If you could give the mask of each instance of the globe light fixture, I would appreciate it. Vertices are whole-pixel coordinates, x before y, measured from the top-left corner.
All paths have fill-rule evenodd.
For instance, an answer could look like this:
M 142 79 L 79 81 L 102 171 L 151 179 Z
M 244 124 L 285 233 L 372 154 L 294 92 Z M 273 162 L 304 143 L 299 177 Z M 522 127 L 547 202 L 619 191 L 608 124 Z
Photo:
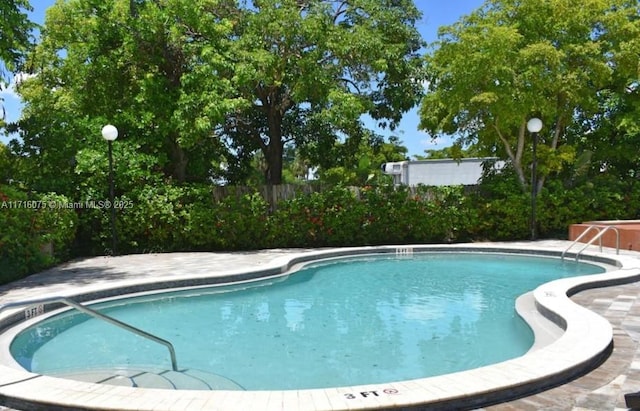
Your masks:
M 104 139 L 108 141 L 115 141 L 118 136 L 118 131 L 116 127 L 110 124 L 108 124 L 103 127 L 101 132 Z
M 527 123 L 527 128 L 530 133 L 537 133 L 541 131 L 543 125 L 542 121 L 538 118 L 535 118 L 535 117 L 530 119 Z

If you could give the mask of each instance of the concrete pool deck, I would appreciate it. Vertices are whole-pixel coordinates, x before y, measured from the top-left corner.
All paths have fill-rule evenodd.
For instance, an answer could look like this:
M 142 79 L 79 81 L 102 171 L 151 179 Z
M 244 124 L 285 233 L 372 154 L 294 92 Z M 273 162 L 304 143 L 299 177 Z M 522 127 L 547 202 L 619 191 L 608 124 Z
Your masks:
M 234 410 L 257 409 L 263 410 L 388 409 L 394 406 L 421 409 L 420 403 L 427 399 L 460 394 L 460 381 L 466 382 L 462 395 L 471 395 L 486 390 L 493 380 L 497 381 L 540 378 L 525 363 L 514 367 L 483 368 L 478 372 L 456 377 L 447 376 L 357 388 L 368 391 L 387 392 L 354 399 L 347 397 L 352 393 L 349 388 L 276 392 L 249 392 L 169 391 L 107 386 L 36 375 L 0 365 L 0 403 L 18 409 L 28 398 L 50 406 L 66 407 L 94 407 L 98 409 Z M 580 310 L 563 314 L 572 316 L 595 332 L 596 336 L 573 335 L 571 343 L 572 352 L 549 352 L 538 354 L 536 368 L 546 368 L 553 373 L 556 363 L 574 360 L 584 362 L 585 349 L 594 344 L 606 346 L 611 337 L 610 322 L 613 326 L 614 347 L 612 354 L 598 368 L 575 380 L 532 396 L 483 408 L 489 410 L 545 409 L 550 410 L 624 410 L 624 393 L 640 390 L 640 286 L 637 282 L 583 291 L 571 299 L 606 317 L 609 323 L 598 317 L 583 321 L 582 317 L 591 315 Z M 267 250 L 258 252 L 236 253 L 194 253 L 120 256 L 115 258 L 99 257 L 74 261 L 14 283 L 0 287 L 0 304 L 37 298 L 83 294 L 99 295 L 109 289 L 126 287 L 135 292 L 141 284 L 173 283 L 189 276 L 193 279 L 234 275 L 252 270 L 275 267 L 308 250 Z M 564 241 L 538 241 L 540 242 L 472 244 L 479 247 L 536 250 L 563 250 L 571 243 Z M 627 261 L 640 265 L 640 252 L 621 251 Z M 541 289 L 538 298 L 555 300 L 556 289 Z M 595 254 L 593 246 L 588 254 L 609 257 L 616 256 L 613 250 Z M 557 357 L 548 365 L 543 364 L 549 355 Z M 0 320 L 18 311 L 0 313 Z M 574 332 L 570 324 L 568 331 Z

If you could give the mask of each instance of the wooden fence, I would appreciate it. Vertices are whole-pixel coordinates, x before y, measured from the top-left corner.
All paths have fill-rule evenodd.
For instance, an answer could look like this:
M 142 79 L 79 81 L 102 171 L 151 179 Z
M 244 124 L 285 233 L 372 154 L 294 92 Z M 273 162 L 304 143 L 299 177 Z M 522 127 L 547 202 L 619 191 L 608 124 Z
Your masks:
M 219 202 L 228 197 L 233 196 L 239 198 L 245 195 L 259 192 L 268 203 L 273 206 L 281 201 L 291 199 L 301 194 L 309 194 L 315 192 L 321 192 L 323 188 L 320 184 L 307 184 L 303 185 L 295 184 L 284 184 L 280 185 L 265 185 L 258 188 L 246 186 L 216 186 L 213 190 L 213 201 Z
M 288 200 L 302 194 L 309 194 L 317 192 L 321 192 L 330 188 L 330 186 L 319 184 L 283 184 L 281 185 L 265 185 L 258 188 L 247 186 L 216 186 L 213 190 L 213 198 L 214 202 L 219 202 L 231 196 L 238 198 L 248 194 L 259 192 L 260 194 L 270 206 L 273 211 L 277 208 L 277 204 L 281 201 Z M 413 186 L 408 188 L 409 195 L 413 196 L 420 194 L 426 201 L 436 197 L 430 190 L 423 190 L 419 191 L 418 187 Z M 350 190 L 355 194 L 356 198 L 360 198 L 361 187 L 350 187 Z M 464 186 L 464 192 L 467 194 L 476 190 L 477 186 Z

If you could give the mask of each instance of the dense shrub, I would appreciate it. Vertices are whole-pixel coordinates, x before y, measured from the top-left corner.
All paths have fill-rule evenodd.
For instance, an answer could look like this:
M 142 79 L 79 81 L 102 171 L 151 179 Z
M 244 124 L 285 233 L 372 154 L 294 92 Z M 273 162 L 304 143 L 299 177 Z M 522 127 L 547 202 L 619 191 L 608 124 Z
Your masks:
M 189 185 L 183 186 L 164 185 L 160 186 L 143 186 L 115 199 L 117 205 L 116 214 L 117 254 L 183 251 L 204 251 L 252 249 L 267 247 L 266 238 L 268 205 L 258 193 L 231 195 L 219 202 L 213 202 L 211 186 L 201 185 Z M 112 235 L 110 227 L 110 208 L 86 208 L 81 211 L 81 220 L 83 224 L 82 235 L 92 247 L 84 249 L 84 253 L 95 255 L 112 253 Z
M 39 195 L 32 195 L 10 186 L 0 184 L 0 283 L 11 281 L 48 267 L 69 257 L 70 253 L 70 245 L 75 235 L 77 219 L 72 205 L 66 197 L 53 194 Z
M 366 211 L 366 218 L 363 228 L 366 234 L 368 244 L 401 244 L 427 242 L 449 242 L 454 239 L 458 222 L 453 209 L 449 207 L 449 203 L 455 203 L 456 189 L 445 190 L 432 187 L 417 187 L 415 195 L 406 187 L 398 187 L 384 186 L 375 188 L 363 189 L 361 193 L 363 205 Z
M 299 193 L 293 198 L 269 205 L 258 191 L 233 190 L 222 200 L 214 200 L 213 187 L 206 185 L 142 185 L 116 198 L 116 224 L 118 239 L 118 253 L 243 250 L 284 247 L 312 247 L 463 242 L 472 241 L 502 241 L 528 239 L 530 234 L 531 196 L 522 191 L 511 175 L 505 173 L 490 178 L 469 195 L 462 187 L 395 187 L 386 185 L 357 188 L 336 187 L 308 194 Z M 110 209 L 85 205 L 103 194 L 84 193 L 90 197 L 83 200 L 84 207 L 50 209 L 0 208 L 0 264 L 3 282 L 36 271 L 70 256 L 70 244 L 78 227 L 74 249 L 77 255 L 111 254 Z M 640 183 L 633 179 L 622 181 L 603 176 L 570 187 L 558 180 L 549 180 L 537 198 L 538 234 L 540 238 L 566 238 L 569 224 L 590 220 L 635 219 L 640 215 Z M 0 201 L 34 199 L 26 193 L 7 186 L 0 186 Z M 37 198 L 60 204 L 68 202 L 65 197 L 48 194 Z M 53 244 L 54 255 L 42 251 L 45 244 Z
M 328 191 L 300 197 L 280 203 L 276 212 L 269 217 L 270 229 L 269 245 L 281 247 L 344 246 L 374 245 L 383 244 L 403 244 L 425 242 L 446 242 L 468 240 L 467 226 L 475 221 L 475 217 L 465 208 L 462 187 L 441 189 L 422 187 L 413 196 L 407 187 L 365 187 L 357 191 L 346 188 L 334 188 Z
M 475 225 L 469 227 L 470 233 L 470 237 L 476 240 L 491 241 L 508 241 L 529 238 L 530 234 L 530 212 L 531 208 L 530 196 L 520 193 L 515 193 L 501 198 L 496 198 L 489 200 L 484 199 L 480 197 L 476 197 L 473 203 L 477 212 L 478 217 Z
M 202 239 L 210 236 L 211 228 L 205 224 L 194 223 L 192 219 L 198 219 L 201 215 L 198 210 L 208 209 L 207 215 L 212 212 L 211 192 L 210 188 L 201 186 L 143 185 L 122 196 L 114 198 L 117 245 L 117 254 L 181 251 L 211 245 Z M 96 255 L 112 253 L 111 208 L 99 206 L 99 200 L 91 200 L 96 207 L 85 207 L 79 211 L 82 228 L 79 237 L 82 243 L 91 245 L 81 250 L 83 254 Z
M 281 201 L 273 211 L 257 191 L 231 194 L 221 201 L 214 202 L 210 186 L 165 187 L 144 187 L 129 194 L 134 207 L 118 211 L 119 252 L 182 251 L 216 251 L 287 247 L 312 247 L 481 241 L 503 241 L 529 239 L 530 232 L 531 197 L 516 186 L 506 176 L 466 195 L 462 187 L 419 187 L 411 190 L 406 187 L 370 186 L 359 189 L 336 187 L 320 192 L 298 195 L 294 198 Z M 622 196 L 601 186 L 597 193 L 590 184 L 568 191 L 560 185 L 549 184 L 537 197 L 538 237 L 566 238 L 568 224 L 589 219 L 635 218 L 632 209 L 637 210 L 637 196 L 629 195 Z M 93 212 L 94 241 L 99 243 L 96 253 L 110 251 L 109 213 L 104 210 L 82 210 Z
M 424 243 L 445 243 L 465 241 L 469 241 L 473 239 L 470 235 L 471 227 L 475 226 L 478 218 L 474 208 L 469 206 L 469 197 L 464 194 L 464 189 L 461 185 L 452 187 L 419 187 L 414 197 L 408 196 L 401 218 L 407 222 L 407 242 Z
M 191 227 L 195 230 L 202 230 L 210 237 L 215 250 L 246 250 L 264 248 L 270 245 L 264 240 L 268 237 L 267 226 L 267 217 L 268 205 L 261 195 L 256 193 L 239 196 L 231 196 L 218 203 L 213 205 L 212 210 L 214 217 L 214 224 L 209 227 L 200 225 Z
M 56 262 L 68 259 L 73 254 L 71 249 L 75 238 L 78 224 L 78 219 L 76 211 L 77 205 L 73 203 L 65 196 L 52 193 L 48 193 L 34 197 L 39 199 L 43 208 L 37 213 L 38 229 L 37 233 L 45 246 L 52 246 L 53 255 Z
M 269 216 L 269 243 L 276 247 L 313 247 L 363 244 L 364 239 L 362 229 L 363 206 L 349 189 L 337 187 L 321 193 L 313 193 L 281 202 L 275 212 Z
M 567 188 L 558 181 L 552 181 L 548 183 L 538 199 L 540 205 L 538 213 L 539 228 L 542 236 L 565 238 L 570 224 L 589 221 L 637 219 L 640 215 L 640 184 L 634 179 L 622 181 L 603 175 L 575 187 Z
M 194 200 L 189 198 L 190 188 L 186 187 L 166 185 L 158 186 L 142 186 L 119 198 L 115 203 L 123 205 L 121 209 L 116 209 L 117 215 L 118 248 L 120 253 L 131 252 L 159 252 L 185 249 L 189 246 L 185 238 L 187 234 L 189 212 Z
M 548 179 L 536 199 L 536 219 L 539 238 L 567 238 L 569 225 L 588 221 L 634 219 L 640 218 L 640 182 L 635 179 L 620 180 L 603 174 L 579 183 L 554 179 Z M 495 240 L 517 240 L 530 238 L 531 204 L 531 194 L 522 192 L 511 174 L 493 176 L 481 186 L 478 192 L 472 196 L 472 207 L 479 214 L 479 220 L 476 226 L 472 228 L 472 237 L 478 239 Z

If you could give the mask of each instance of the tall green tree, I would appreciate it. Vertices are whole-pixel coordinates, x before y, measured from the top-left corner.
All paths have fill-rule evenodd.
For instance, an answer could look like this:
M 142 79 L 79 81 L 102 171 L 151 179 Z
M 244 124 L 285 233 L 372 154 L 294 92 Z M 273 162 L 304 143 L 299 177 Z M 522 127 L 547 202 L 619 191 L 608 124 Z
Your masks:
M 17 71 L 27 50 L 32 42 L 32 29 L 36 26 L 28 18 L 26 12 L 32 10 L 28 0 L 3 0 L 0 5 L 0 88 L 7 87 L 10 82 L 11 77 L 11 73 Z M 4 106 L 2 116 L 0 116 L 0 126 L 4 117 Z
M 534 116 L 540 117 L 545 125 L 538 139 L 539 176 L 536 191 L 541 190 L 546 177 L 576 160 L 576 147 L 570 143 L 568 130 L 581 118 L 592 118 L 599 110 L 599 91 L 608 88 L 617 69 L 612 59 L 615 53 L 610 39 L 616 22 L 626 21 L 637 12 L 638 3 L 634 0 L 595 0 L 584 2 L 565 0 L 489 0 L 479 9 L 452 25 L 439 29 L 439 40 L 427 58 L 428 91 L 422 102 L 420 113 L 420 127 L 433 134 L 457 134 L 460 144 L 475 143 L 482 152 L 510 159 L 523 191 L 527 190 L 532 139 L 526 129 L 527 120 Z M 637 54 L 627 56 L 637 64 Z
M 415 25 L 421 14 L 410 0 L 348 0 L 339 1 L 317 0 L 255 0 L 240 9 L 236 38 L 232 45 L 234 64 L 231 79 L 238 94 L 247 104 L 230 114 L 222 131 L 238 155 L 250 158 L 249 154 L 261 149 L 266 162 L 265 182 L 278 185 L 282 180 L 284 146 L 292 144 L 300 148 L 330 148 L 338 138 L 359 138 L 364 135 L 361 116 L 367 113 L 384 125 L 392 127 L 400 120 L 402 115 L 416 104 L 421 94 L 421 60 L 419 51 L 423 44 Z
M 574 129 L 574 142 L 591 160 L 591 173 L 599 173 L 603 170 L 620 179 L 640 178 L 640 52 L 640 4 L 636 3 L 635 7 L 628 7 L 617 13 L 609 15 L 606 23 L 607 31 L 602 37 L 602 41 L 606 43 L 614 70 L 609 85 L 597 92 L 598 109 L 595 115 L 581 115 Z
M 26 176 L 36 185 L 66 193 L 87 185 L 106 186 L 92 180 L 106 175 L 106 145 L 100 135 L 101 126 L 112 122 L 120 131 L 114 146 L 119 190 L 160 180 L 179 182 L 206 181 L 222 146 L 212 132 L 213 125 L 222 123 L 223 114 L 234 106 L 224 81 L 212 74 L 220 70 L 221 41 L 228 37 L 233 24 L 225 19 L 225 2 L 214 0 L 137 1 L 113 0 L 98 2 L 87 0 L 71 0 L 57 3 L 48 10 L 40 42 L 28 59 L 28 66 L 35 75 L 19 88 L 26 105 L 18 127 L 23 143 L 13 149 L 29 159 L 30 169 Z
M 268 183 L 281 183 L 284 146 L 320 150 L 332 146 L 337 139 L 360 138 L 364 133 L 360 115 L 368 113 L 385 126 L 393 127 L 405 112 L 416 104 L 421 94 L 421 38 L 414 25 L 420 14 L 410 0 L 295 1 L 266 0 L 242 3 L 232 0 L 104 0 L 70 0 L 57 3 L 48 12 L 40 43 L 28 62 L 36 76 L 24 84 L 21 91 L 27 105 L 19 125 L 23 144 L 15 149 L 31 162 L 33 172 L 27 176 L 70 188 L 84 184 L 103 169 L 105 148 L 98 133 L 101 126 L 112 122 L 121 131 L 115 146 L 120 187 L 151 174 L 182 183 L 221 177 L 231 182 L 240 182 L 249 175 L 254 154 L 260 150 L 266 163 L 265 178 Z
M 17 69 L 25 53 L 33 40 L 31 31 L 36 25 L 28 19 L 26 12 L 32 10 L 28 0 L 5 0 L 0 3 L 0 37 L 0 70 L 0 81 L 6 85 L 9 81 L 9 73 Z

